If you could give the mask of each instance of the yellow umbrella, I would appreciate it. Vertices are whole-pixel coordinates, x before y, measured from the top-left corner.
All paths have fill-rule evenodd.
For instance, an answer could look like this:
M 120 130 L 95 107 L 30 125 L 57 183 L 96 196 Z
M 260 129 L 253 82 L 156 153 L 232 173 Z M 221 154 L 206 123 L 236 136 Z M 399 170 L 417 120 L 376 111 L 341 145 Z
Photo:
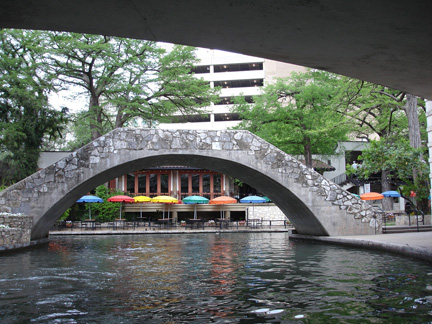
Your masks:
M 151 202 L 156 203 L 178 203 L 178 199 L 175 198 L 170 196 L 158 196 L 151 198 Z
M 154 203 L 163 203 L 163 219 L 165 215 L 165 204 L 174 204 L 179 203 L 179 200 L 173 197 L 169 196 L 158 196 L 151 198 L 151 202 Z M 168 219 L 169 217 L 169 208 L 168 210 Z
M 138 203 L 151 202 L 151 198 L 147 196 L 135 196 L 134 199 L 135 203 Z M 140 212 L 140 216 L 142 219 L 142 204 L 141 207 Z
M 135 202 L 149 202 L 153 199 L 147 196 L 135 196 L 134 199 Z

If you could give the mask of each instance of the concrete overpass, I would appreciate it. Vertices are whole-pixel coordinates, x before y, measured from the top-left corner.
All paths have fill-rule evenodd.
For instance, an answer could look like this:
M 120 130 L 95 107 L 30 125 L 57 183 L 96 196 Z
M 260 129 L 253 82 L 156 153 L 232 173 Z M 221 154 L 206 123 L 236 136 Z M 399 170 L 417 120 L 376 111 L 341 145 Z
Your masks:
M 371 0 L 356 1 L 336 0 L 329 1 L 311 0 L 236 1 L 228 0 L 163 1 L 149 0 L 1 0 L 0 5 L 0 27 L 54 30 L 101 34 L 177 43 L 232 51 L 334 72 L 402 90 L 432 100 L 432 30 L 431 5 L 429 1 Z
M 101 137 L 46 168 L 0 192 L 0 212 L 17 213 L 33 216 L 33 225 L 31 233 L 32 240 L 44 238 L 56 220 L 80 197 L 104 182 L 129 172 L 164 165 L 182 165 L 212 170 L 230 175 L 249 184 L 267 195 L 286 215 L 300 234 L 332 236 L 337 235 L 372 234 L 380 230 L 381 218 L 379 212 L 369 204 L 359 199 L 293 158 L 248 131 L 204 131 L 182 130 L 129 129 L 119 128 Z

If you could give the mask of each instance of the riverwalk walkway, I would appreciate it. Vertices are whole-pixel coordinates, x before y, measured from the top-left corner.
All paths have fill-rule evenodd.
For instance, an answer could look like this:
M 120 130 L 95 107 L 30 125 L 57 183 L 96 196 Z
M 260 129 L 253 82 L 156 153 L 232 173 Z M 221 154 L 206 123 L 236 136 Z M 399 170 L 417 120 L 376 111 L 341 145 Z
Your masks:
M 412 232 L 408 233 L 381 234 L 369 235 L 339 236 L 328 237 L 320 236 L 312 236 L 296 234 L 291 234 L 289 239 L 298 240 L 311 240 L 343 245 L 391 252 L 410 257 L 423 260 L 432 263 L 432 232 Z

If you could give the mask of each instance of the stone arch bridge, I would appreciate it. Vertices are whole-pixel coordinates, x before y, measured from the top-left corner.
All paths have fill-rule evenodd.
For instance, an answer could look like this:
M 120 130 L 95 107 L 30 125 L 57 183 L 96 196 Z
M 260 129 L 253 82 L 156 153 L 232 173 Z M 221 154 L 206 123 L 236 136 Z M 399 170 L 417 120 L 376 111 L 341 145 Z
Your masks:
M 134 170 L 166 165 L 182 165 L 213 170 L 233 176 L 253 186 L 266 194 L 286 215 L 300 234 L 332 236 L 336 235 L 373 234 L 381 222 L 379 211 L 368 204 L 360 200 L 287 154 L 260 138 L 247 131 L 232 130 L 220 131 L 134 129 L 117 129 L 92 142 L 66 157 L 10 187 L 0 193 L 0 212 L 18 213 L 33 216 L 32 240 L 44 238 L 56 220 L 80 197 L 97 186 L 113 178 Z

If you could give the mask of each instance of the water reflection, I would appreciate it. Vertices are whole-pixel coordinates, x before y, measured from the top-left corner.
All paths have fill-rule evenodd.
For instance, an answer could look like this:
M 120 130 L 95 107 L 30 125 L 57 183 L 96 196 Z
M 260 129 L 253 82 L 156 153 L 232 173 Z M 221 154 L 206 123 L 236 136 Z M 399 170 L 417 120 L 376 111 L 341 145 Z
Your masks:
M 432 269 L 427 264 L 383 253 L 309 243 L 290 241 L 285 233 L 239 233 L 235 234 L 160 235 L 87 237 L 57 237 L 48 244 L 23 253 L 0 256 L 0 311 L 3 323 L 51 323 L 56 322 L 79 323 L 337 323 L 426 323 L 431 321 Z

